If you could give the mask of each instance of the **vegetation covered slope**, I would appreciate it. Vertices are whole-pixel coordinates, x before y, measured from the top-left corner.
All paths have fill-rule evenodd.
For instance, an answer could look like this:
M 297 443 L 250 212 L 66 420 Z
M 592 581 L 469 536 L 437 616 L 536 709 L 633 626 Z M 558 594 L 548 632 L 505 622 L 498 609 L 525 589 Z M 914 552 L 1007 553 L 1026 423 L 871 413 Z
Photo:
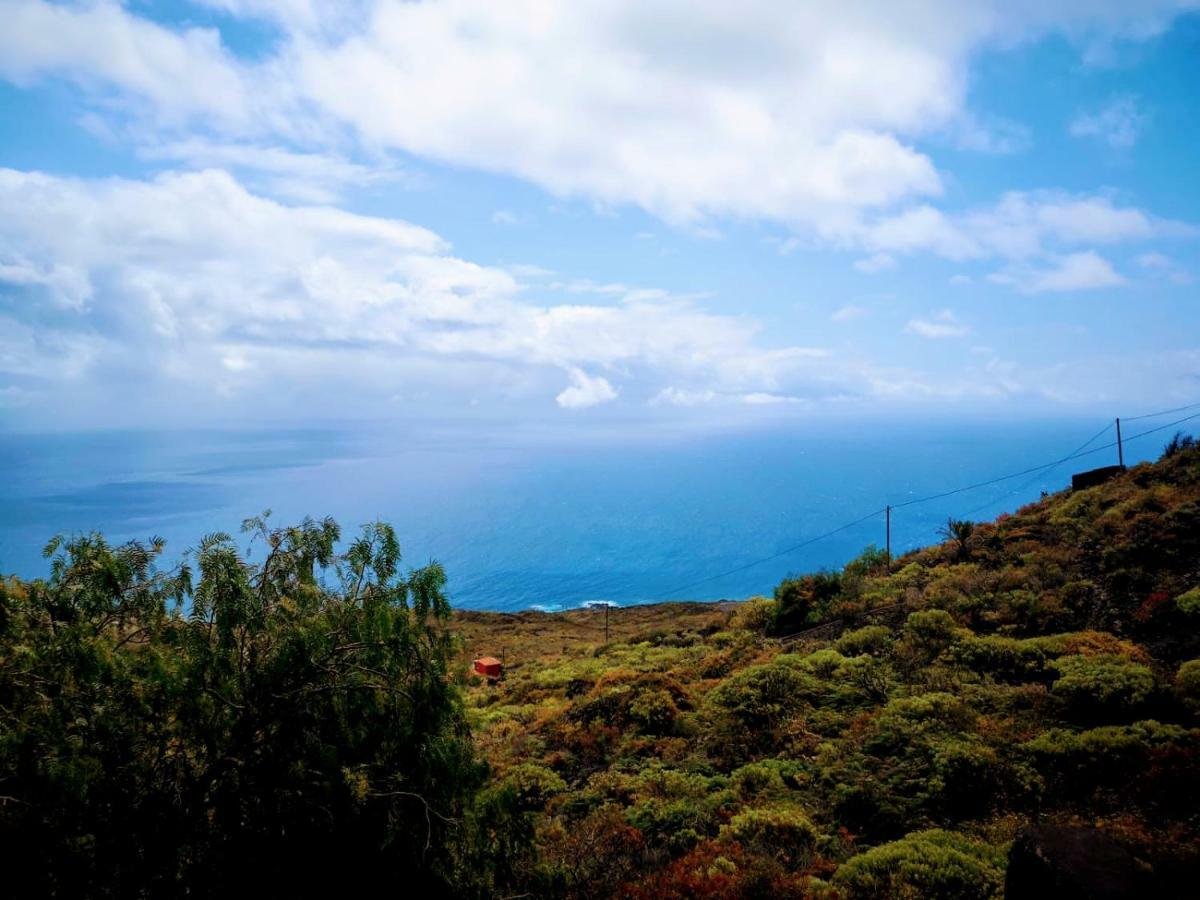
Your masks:
M 1176 444 L 1168 456 L 1093 489 L 1049 497 L 995 523 L 947 528 L 948 541 L 888 563 L 873 549 L 841 570 L 785 580 L 773 599 L 723 606 L 688 604 L 613 611 L 606 643 L 603 610 L 513 616 L 449 612 L 438 566 L 401 574 L 394 535 L 374 525 L 338 556 L 336 526 L 327 520 L 279 530 L 251 520 L 262 561 L 248 564 L 225 535 L 209 537 L 178 568 L 156 570 L 160 544 L 111 547 L 95 536 L 53 544 L 54 574 L 45 582 L 4 581 L 0 596 L 0 839 L 9 886 L 30 884 L 29 895 L 311 894 L 379 883 L 425 896 L 668 897 L 1000 897 L 1012 839 L 1027 822 L 1083 823 L 1101 829 L 1153 872 L 1155 896 L 1189 895 L 1200 858 L 1200 450 Z M 466 674 L 471 655 L 505 655 L 506 679 L 494 686 Z
M 992 897 L 1002 893 L 1008 846 L 1021 825 L 1033 821 L 1096 824 L 1153 869 L 1159 895 L 1184 894 L 1200 857 L 1200 729 L 1200 452 L 1178 446 L 1169 456 L 1094 489 L 1055 495 L 987 525 L 948 528 L 947 543 L 909 554 L 891 566 L 873 549 L 840 571 L 785 580 L 773 601 L 750 601 L 716 621 L 670 624 L 587 651 L 578 645 L 558 654 L 555 630 L 546 624 L 536 642 L 521 641 L 509 616 L 493 616 L 493 632 L 472 623 L 471 648 L 484 653 L 508 645 L 508 678 L 501 686 L 475 685 L 468 696 L 477 745 L 492 768 L 492 788 L 516 797 L 524 822 L 497 822 L 497 830 L 525 830 L 534 847 L 514 865 L 512 886 L 539 895 L 677 897 L 693 896 Z M 823 623 L 808 639 L 784 645 L 772 637 Z

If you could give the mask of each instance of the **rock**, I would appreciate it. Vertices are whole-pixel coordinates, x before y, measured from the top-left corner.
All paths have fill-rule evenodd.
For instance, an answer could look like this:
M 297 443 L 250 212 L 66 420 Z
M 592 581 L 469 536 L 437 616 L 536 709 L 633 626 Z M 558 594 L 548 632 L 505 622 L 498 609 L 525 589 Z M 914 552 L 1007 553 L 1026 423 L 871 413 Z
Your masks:
M 1025 900 L 1029 898 L 1053 898 L 1057 900 L 1112 900 L 1153 896 L 1151 872 L 1147 867 L 1098 829 L 1079 826 L 1034 825 L 1019 831 L 1010 853 L 1004 894 L 1010 900 Z

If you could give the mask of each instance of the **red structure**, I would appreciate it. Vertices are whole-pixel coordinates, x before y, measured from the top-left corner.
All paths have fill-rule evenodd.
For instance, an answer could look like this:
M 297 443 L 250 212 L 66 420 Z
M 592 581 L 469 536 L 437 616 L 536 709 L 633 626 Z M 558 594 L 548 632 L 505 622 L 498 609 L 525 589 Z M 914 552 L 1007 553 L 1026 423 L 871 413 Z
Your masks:
M 503 673 L 503 665 L 501 661 L 493 657 L 486 656 L 474 660 L 474 671 L 478 674 L 486 677 L 490 680 L 496 680 L 500 679 Z

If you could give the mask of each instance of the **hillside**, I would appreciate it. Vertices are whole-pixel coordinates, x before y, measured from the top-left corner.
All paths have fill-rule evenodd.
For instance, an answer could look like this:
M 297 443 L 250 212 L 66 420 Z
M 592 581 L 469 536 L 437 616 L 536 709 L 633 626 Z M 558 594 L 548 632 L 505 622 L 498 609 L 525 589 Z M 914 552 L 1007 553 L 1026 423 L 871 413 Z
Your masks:
M 889 561 L 873 547 L 842 569 L 785 579 L 772 598 L 729 604 L 664 604 L 608 611 L 594 609 L 557 613 L 493 614 L 450 610 L 439 565 L 403 571 L 396 534 L 378 522 L 346 542 L 332 519 L 279 528 L 260 516 L 243 527 L 266 551 L 252 564 L 229 535 L 208 535 L 176 565 L 162 565 L 162 541 L 110 546 L 98 534 L 51 541 L 52 576 L 44 581 L 0 580 L 0 831 L 10 896 L 309 896 L 381 888 L 433 897 L 991 897 L 1010 896 L 1190 896 L 1200 861 L 1200 447 L 1176 440 L 1162 458 L 1088 490 L 1059 493 L 991 523 L 948 522 L 946 542 Z M 473 655 L 504 656 L 506 677 L 492 685 L 467 671 Z
M 1160 896 L 1183 895 L 1200 862 L 1199 757 L 1200 650 L 1200 452 L 1185 448 L 1093 489 L 1058 494 L 894 561 L 888 574 L 882 554 L 870 550 L 840 571 L 787 580 L 769 600 L 752 600 L 726 612 L 677 605 L 612 611 L 612 643 L 603 644 L 603 612 L 460 616 L 469 653 L 506 653 L 507 677 L 500 685 L 472 684 L 468 701 L 477 748 L 492 767 L 492 789 L 517 797 L 520 814 L 495 829 L 530 834 L 534 848 L 508 877 L 536 895 L 668 897 L 703 896 L 999 896 L 1011 843 L 1030 822 L 1079 826 L 1086 839 L 1103 841 L 1086 862 L 1129 851 L 1128 875 Z M 805 630 L 811 637 L 784 644 L 774 635 Z

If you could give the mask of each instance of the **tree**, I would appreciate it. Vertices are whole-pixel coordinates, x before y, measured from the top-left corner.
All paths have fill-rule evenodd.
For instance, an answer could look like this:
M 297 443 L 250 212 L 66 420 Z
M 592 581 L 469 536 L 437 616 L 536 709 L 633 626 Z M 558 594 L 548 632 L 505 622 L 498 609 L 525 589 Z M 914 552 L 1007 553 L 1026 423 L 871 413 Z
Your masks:
M 954 542 L 955 555 L 959 559 L 964 560 L 970 557 L 970 543 L 976 529 L 975 523 L 965 520 L 956 520 L 951 517 L 947 519 L 946 525 L 938 529 L 938 534 L 945 540 Z
M 1165 445 L 1160 458 L 1165 460 L 1173 457 L 1182 452 L 1193 449 L 1197 446 L 1197 442 L 1194 436 L 1188 435 L 1181 431 L 1177 431 L 1173 436 L 1169 442 Z
M 399 546 L 389 525 L 371 524 L 339 555 L 339 528 L 329 519 L 274 529 L 265 514 L 244 523 L 263 559 L 248 562 L 225 533 L 209 535 L 173 569 L 158 569 L 162 541 L 111 546 L 98 534 L 50 542 L 50 580 L 3 588 L 0 622 L 0 838 L 9 854 L 8 886 L 27 884 L 31 895 L 284 894 L 380 885 L 443 896 L 465 868 L 462 822 L 485 770 L 475 760 L 452 667 L 455 645 L 446 629 L 445 573 L 437 563 L 401 575 Z

